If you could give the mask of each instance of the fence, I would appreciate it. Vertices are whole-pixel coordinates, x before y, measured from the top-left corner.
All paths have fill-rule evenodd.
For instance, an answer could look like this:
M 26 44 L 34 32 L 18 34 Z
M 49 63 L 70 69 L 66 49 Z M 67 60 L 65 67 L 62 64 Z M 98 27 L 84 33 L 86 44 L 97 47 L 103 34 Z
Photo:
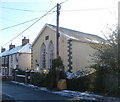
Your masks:
M 27 70 L 23 73 L 21 74 L 17 71 L 19 70 L 14 70 L 13 73 L 12 79 L 13 81 L 17 81 L 27 83 L 32 83 L 32 74 L 34 73 L 33 69 L 32 71 Z

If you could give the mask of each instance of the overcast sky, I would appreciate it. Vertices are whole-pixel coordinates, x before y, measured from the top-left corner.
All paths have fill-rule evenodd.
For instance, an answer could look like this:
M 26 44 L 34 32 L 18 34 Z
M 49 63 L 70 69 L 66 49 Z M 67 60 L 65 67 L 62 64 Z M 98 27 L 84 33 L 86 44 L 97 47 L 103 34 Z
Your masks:
M 65 0 L 17 0 L 0 0 L 0 12 L 1 10 L 0 17 L 0 23 L 1 21 L 0 30 L 0 46 L 2 46 L 8 49 L 9 44 L 11 43 L 17 45 L 15 46 L 21 45 L 21 39 L 26 36 L 26 37 L 30 39 L 30 43 L 32 43 L 44 25 L 47 23 L 51 24 L 56 25 L 56 12 L 54 12 L 44 17 L 38 22 L 31 27 L 14 40 L 7 44 L 8 45 L 3 46 L 4 44 L 12 39 L 23 31 L 33 23 L 37 20 L 14 27 L 8 29 L 4 29 L 4 28 L 13 26 L 14 25 L 25 22 L 32 19 L 43 16 L 44 14 L 52 8 L 58 3 L 65 1 Z M 66 2 L 61 5 L 60 14 L 60 26 L 63 27 L 72 29 L 87 33 L 94 34 L 103 37 L 103 33 L 107 35 L 109 33 L 105 31 L 109 29 L 110 28 L 114 29 L 117 24 L 117 19 L 118 15 L 117 13 L 118 5 L 118 1 L 120 0 L 66 0 Z M 56 7 L 55 9 L 52 11 L 56 11 Z

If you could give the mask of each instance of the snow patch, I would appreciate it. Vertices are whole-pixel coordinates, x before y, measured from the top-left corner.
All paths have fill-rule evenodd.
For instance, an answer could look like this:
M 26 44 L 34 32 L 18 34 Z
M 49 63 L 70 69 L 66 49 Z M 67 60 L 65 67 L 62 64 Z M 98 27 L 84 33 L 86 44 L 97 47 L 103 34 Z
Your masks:
M 100 43 L 100 41 L 92 39 L 86 38 L 85 38 L 87 41 L 95 43 Z
M 66 72 L 67 78 L 68 79 L 79 78 L 85 76 L 89 74 L 89 73 L 84 71 L 82 72 L 75 72 L 77 73 L 70 72 Z
M 15 75 L 18 77 L 25 77 L 25 75 Z
M 79 39 L 72 36 L 70 36 L 61 32 L 60 33 L 61 35 L 65 37 L 66 37 L 67 40 L 79 40 Z
M 70 79 L 83 77 L 88 75 L 96 71 L 94 70 L 96 69 L 90 68 L 84 68 L 86 69 L 82 69 L 76 72 L 72 72 L 66 71 L 67 79 Z
M 48 89 L 44 87 L 40 87 L 39 89 L 43 91 L 48 91 Z

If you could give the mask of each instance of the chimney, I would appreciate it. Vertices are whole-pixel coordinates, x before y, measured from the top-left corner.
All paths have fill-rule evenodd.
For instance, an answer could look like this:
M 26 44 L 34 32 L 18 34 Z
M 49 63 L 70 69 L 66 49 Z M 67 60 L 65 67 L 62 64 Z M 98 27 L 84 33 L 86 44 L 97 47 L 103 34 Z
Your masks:
M 25 44 L 29 43 L 29 39 L 25 39 L 27 38 L 25 36 L 23 40 L 22 38 L 22 46 L 27 45 Z
M 5 51 L 6 49 L 5 48 L 1 48 L 1 53 Z
M 14 47 L 15 49 L 15 45 L 12 45 L 12 42 L 10 46 L 9 44 L 9 50 L 13 49 Z

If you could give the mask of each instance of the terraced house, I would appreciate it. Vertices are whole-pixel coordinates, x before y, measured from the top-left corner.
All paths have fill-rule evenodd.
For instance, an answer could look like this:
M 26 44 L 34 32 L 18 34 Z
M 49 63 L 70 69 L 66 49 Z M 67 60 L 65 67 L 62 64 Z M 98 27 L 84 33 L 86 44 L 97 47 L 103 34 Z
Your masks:
M 91 61 L 91 55 L 96 51 L 90 46 L 96 44 L 101 43 L 105 40 L 104 39 L 96 35 L 85 33 L 69 29 L 60 27 L 59 30 L 59 35 L 60 33 L 59 40 L 59 56 L 61 56 L 61 58 L 65 67 L 65 70 L 70 70 L 74 72 L 76 72 L 80 70 L 84 70 L 85 68 L 89 68 L 90 65 L 94 63 L 94 62 Z M 51 68 L 52 63 L 52 59 L 56 58 L 57 57 L 56 50 L 56 26 L 50 24 L 46 24 L 42 29 L 32 44 L 32 68 L 40 72 L 40 71 L 45 70 L 49 70 L 47 69 Z
M 22 45 L 15 47 L 15 45 L 9 45 L 9 50 L 5 51 L 5 49 L 2 49 L 0 56 L 0 72 L 3 74 L 1 75 L 6 75 L 11 76 L 12 74 L 12 70 L 16 68 L 23 69 L 21 70 L 26 70 L 27 68 L 30 69 L 31 67 L 31 44 L 29 44 L 29 39 L 24 38 L 23 40 L 22 38 Z

